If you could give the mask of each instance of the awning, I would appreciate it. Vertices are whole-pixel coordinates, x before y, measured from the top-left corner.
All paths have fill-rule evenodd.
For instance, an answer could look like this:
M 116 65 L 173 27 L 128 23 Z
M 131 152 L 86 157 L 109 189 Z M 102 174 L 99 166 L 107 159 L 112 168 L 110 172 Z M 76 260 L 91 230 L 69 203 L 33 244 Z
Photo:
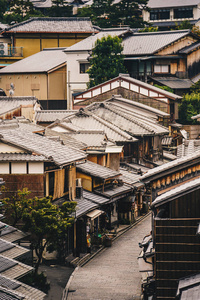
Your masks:
M 93 220 L 105 212 L 97 209 L 96 209 L 92 211 L 85 215 L 88 217 L 92 220 Z

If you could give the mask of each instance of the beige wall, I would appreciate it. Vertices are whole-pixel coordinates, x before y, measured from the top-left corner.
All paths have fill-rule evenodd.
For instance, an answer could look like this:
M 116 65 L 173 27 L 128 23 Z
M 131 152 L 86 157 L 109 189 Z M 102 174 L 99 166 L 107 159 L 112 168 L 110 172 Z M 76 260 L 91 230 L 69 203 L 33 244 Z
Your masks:
M 15 88 L 14 92 L 14 96 L 35 96 L 39 100 L 50 100 L 54 99 L 61 100 L 66 100 L 66 67 L 62 67 L 62 68 L 55 70 L 48 74 L 44 73 L 37 73 L 31 74 L 27 73 L 23 74 L 0 74 L 0 85 L 3 90 L 5 90 L 6 94 L 9 95 L 10 85 L 12 83 L 14 84 Z
M 198 40 L 192 37 L 186 37 L 184 38 L 183 39 L 178 41 L 179 42 L 176 42 L 168 47 L 165 48 L 158 52 L 157 55 L 162 55 L 173 54 L 177 52 L 179 50 L 187 46 L 188 46 L 194 42 Z

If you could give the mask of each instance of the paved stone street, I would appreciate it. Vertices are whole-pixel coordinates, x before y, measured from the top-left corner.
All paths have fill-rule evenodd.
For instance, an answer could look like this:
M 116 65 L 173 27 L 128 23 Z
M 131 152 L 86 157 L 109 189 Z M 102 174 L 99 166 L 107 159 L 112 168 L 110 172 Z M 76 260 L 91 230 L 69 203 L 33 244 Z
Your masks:
M 140 250 L 138 243 L 142 240 L 144 236 L 150 232 L 151 228 L 151 218 L 150 215 L 120 237 L 113 243 L 112 247 L 104 249 L 101 253 L 94 258 L 87 264 L 76 271 L 71 281 L 69 289 L 68 300 L 127 300 L 140 299 L 141 286 L 140 288 L 141 280 L 141 276 L 138 269 L 137 257 L 138 257 Z

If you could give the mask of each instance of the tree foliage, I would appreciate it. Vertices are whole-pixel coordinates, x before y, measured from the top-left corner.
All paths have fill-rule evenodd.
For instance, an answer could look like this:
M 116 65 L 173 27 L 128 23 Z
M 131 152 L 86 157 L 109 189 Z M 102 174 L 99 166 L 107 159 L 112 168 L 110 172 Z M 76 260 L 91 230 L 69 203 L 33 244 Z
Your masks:
M 37 272 L 42 259 L 43 254 L 46 247 L 50 251 L 57 250 L 58 255 L 60 259 L 64 259 L 66 255 L 66 243 L 67 239 L 68 229 L 73 223 L 74 219 L 71 215 L 75 210 L 76 202 L 71 201 L 63 203 L 61 207 L 54 205 L 49 197 L 28 199 L 28 195 L 31 193 L 27 189 L 23 189 L 22 191 L 19 190 L 11 199 L 7 198 L 3 199 L 4 208 L 6 217 L 9 213 L 11 215 L 13 220 L 12 224 L 17 226 L 17 222 L 21 221 L 23 224 L 23 230 L 31 234 L 31 244 L 37 256 L 37 262 L 35 266 L 35 272 Z
M 196 124 L 196 120 L 192 120 L 191 117 L 200 113 L 200 93 L 190 93 L 192 94 L 188 94 L 184 95 L 180 105 L 179 106 L 179 120 L 181 124 Z
M 134 1 L 122 0 L 117 3 L 113 4 L 113 0 L 94 0 L 92 5 L 85 8 L 78 9 L 78 16 L 86 16 L 91 17 L 92 22 L 96 25 L 103 28 L 114 27 L 118 26 L 125 25 L 135 28 L 140 28 L 144 27 L 145 22 L 143 20 L 142 16 L 142 12 L 143 8 L 147 8 L 147 4 L 148 0 L 138 0 Z
M 90 79 L 88 87 L 91 87 L 99 84 L 118 76 L 120 72 L 121 74 L 126 72 L 123 61 L 124 56 L 122 54 L 123 47 L 121 43 L 123 41 L 115 35 L 115 37 L 107 36 L 97 40 L 94 48 L 91 55 L 90 62 L 90 67 L 88 71 Z
M 164 86 L 156 84 L 154 86 L 158 88 L 162 89 L 169 92 L 174 93 L 173 89 L 167 86 Z

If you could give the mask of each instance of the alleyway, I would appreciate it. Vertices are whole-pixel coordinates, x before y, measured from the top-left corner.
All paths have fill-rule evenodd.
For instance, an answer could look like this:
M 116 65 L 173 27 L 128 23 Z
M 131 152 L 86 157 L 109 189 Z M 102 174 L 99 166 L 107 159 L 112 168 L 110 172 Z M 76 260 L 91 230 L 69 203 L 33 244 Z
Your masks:
M 111 248 L 107 248 L 103 251 L 87 264 L 76 271 L 71 281 L 69 289 L 68 300 L 127 300 L 140 299 L 140 295 L 141 287 L 140 288 L 141 276 L 138 269 L 137 257 L 138 257 L 140 250 L 138 243 L 142 240 L 145 235 L 149 233 L 151 229 L 150 227 L 151 217 L 149 216 L 116 240 Z

